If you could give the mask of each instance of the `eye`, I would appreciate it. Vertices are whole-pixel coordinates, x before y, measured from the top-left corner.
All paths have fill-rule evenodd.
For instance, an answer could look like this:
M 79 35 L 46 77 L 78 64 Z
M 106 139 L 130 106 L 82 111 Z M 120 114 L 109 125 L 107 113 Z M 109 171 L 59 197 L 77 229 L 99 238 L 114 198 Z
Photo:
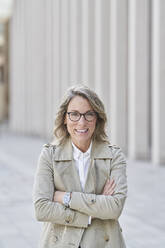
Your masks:
M 80 114 L 77 112 L 71 112 L 71 116 L 76 117 L 78 117 Z
M 95 112 L 94 112 L 90 111 L 92 112 L 88 112 L 87 111 L 86 116 L 93 117 L 95 116 Z

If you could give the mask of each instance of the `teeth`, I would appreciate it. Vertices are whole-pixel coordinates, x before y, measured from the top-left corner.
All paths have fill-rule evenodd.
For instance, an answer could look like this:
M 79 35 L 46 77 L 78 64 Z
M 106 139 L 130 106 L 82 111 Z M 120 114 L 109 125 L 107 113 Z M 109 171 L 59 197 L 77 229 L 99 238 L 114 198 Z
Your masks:
M 77 130 L 77 132 L 83 133 L 87 132 L 88 129 L 84 129 L 80 130 Z

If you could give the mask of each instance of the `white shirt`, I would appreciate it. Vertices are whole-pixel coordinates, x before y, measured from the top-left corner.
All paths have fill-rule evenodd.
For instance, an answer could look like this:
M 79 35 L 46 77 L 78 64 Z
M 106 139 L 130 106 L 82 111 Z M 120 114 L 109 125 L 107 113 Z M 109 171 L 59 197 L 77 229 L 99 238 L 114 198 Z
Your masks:
M 87 179 L 87 175 L 90 164 L 90 156 L 92 145 L 92 141 L 87 151 L 84 153 L 81 151 L 72 143 L 73 149 L 73 158 L 75 161 L 76 167 L 78 171 L 80 179 L 81 186 L 83 190 L 84 191 L 86 179 Z M 88 224 L 90 225 L 91 223 L 91 216 L 89 216 Z
M 73 149 L 73 157 L 75 161 L 75 164 L 79 174 L 80 180 L 81 185 L 83 190 L 84 191 L 86 179 L 87 179 L 87 175 L 90 164 L 90 156 L 92 145 L 92 141 L 87 151 L 84 153 L 81 151 L 72 143 Z

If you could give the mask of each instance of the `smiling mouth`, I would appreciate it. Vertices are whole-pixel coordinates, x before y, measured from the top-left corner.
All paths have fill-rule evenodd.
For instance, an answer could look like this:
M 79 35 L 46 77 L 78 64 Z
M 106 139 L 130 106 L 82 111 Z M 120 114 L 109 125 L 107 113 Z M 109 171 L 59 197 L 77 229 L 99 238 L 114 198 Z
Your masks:
M 88 131 L 88 129 L 76 129 L 76 132 L 79 133 L 87 133 Z

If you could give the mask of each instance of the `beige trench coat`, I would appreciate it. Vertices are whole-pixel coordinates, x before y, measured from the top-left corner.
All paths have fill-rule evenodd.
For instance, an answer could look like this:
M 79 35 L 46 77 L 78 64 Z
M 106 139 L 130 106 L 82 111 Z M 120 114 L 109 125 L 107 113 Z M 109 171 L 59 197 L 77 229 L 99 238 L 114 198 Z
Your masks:
M 45 145 L 40 156 L 34 184 L 33 199 L 35 207 L 35 211 L 37 220 L 44 222 L 40 243 L 40 248 L 78 248 L 80 244 L 82 248 L 125 248 L 122 232 L 118 220 L 123 208 L 127 193 L 126 172 L 126 163 L 125 158 L 120 148 L 103 143 L 93 143 L 91 155 L 91 163 L 89 168 L 84 193 L 82 190 L 79 177 L 78 172 L 74 163 L 71 142 L 69 138 L 65 145 L 61 146 Z M 70 204 L 70 208 L 67 208 L 61 204 L 53 202 L 53 197 L 55 190 L 72 192 L 72 198 Z M 104 185 L 109 177 L 114 179 L 116 184 L 115 193 L 111 196 L 107 196 L 101 195 Z M 88 225 L 89 216 L 93 216 L 91 225 Z

